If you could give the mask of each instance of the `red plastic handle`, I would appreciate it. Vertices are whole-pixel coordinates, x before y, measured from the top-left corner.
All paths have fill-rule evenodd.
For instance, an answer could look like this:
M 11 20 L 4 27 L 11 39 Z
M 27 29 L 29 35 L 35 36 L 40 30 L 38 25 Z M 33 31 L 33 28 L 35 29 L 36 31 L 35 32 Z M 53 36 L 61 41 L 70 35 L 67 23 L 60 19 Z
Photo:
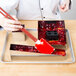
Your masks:
M 23 28 L 21 29 L 20 30 L 26 34 L 28 36 L 29 36 L 35 43 L 38 39 L 35 37 L 25 29 Z

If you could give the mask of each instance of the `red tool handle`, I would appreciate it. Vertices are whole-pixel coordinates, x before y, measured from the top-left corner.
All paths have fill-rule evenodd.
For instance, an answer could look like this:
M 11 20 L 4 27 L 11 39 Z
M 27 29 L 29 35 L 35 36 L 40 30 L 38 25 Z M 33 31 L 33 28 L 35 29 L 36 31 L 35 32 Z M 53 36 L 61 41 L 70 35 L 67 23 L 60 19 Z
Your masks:
M 28 36 L 29 36 L 35 43 L 38 39 L 35 37 L 25 29 L 23 28 L 21 29 L 20 30 L 26 34 Z
M 24 29 L 24 28 L 20 29 L 23 32 L 27 35 L 35 42 L 37 41 L 37 38 L 33 36 L 31 33 L 28 32 L 26 29 Z M 12 20 L 16 20 L 11 16 L 8 13 L 0 7 L 0 10 L 1 10 L 0 12 L 3 16 L 5 16 L 6 18 L 12 19 Z M 1 11 L 3 11 L 1 12 Z M 3 12 L 3 13 L 2 13 Z

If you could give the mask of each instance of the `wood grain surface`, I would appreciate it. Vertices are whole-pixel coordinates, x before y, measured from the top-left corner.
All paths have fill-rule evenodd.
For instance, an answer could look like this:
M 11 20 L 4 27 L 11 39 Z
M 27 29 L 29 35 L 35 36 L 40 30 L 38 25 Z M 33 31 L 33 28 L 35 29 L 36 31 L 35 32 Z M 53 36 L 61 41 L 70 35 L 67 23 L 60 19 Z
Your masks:
M 76 76 L 76 63 L 70 64 L 10 64 L 0 63 L 0 76 Z M 76 20 L 65 20 L 66 28 L 69 29 L 70 32 L 73 45 L 75 55 L 76 57 Z M 1 59 L 1 54 L 4 42 L 5 33 L 4 32 L 6 31 L 4 31 L 0 33 L 0 57 Z M 37 21 L 21 21 L 22 23 L 28 25 L 28 24 L 33 25 L 37 24 Z

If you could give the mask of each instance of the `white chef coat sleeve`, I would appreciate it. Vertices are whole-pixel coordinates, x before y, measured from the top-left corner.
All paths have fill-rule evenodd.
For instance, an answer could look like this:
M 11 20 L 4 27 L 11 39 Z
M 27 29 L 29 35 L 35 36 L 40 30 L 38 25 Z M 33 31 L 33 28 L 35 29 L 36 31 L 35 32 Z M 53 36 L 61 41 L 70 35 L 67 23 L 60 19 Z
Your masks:
M 11 15 L 16 15 L 17 11 L 17 7 L 19 2 L 19 0 L 0 0 L 0 7 L 4 9 L 5 11 Z M 4 16 L 0 14 L 0 17 L 2 17 Z
M 68 6 L 70 10 L 71 8 L 72 0 L 68 0 L 71 2 L 69 2 L 69 6 Z M 65 0 L 60 0 L 60 4 L 63 4 L 61 3 Z

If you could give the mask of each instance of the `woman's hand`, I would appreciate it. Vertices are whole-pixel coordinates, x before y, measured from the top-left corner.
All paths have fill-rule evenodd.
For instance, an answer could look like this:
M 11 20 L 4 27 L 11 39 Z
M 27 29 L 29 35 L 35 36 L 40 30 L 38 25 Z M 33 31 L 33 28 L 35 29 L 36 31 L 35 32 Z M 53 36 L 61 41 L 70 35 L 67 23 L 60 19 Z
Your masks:
M 69 8 L 70 0 L 62 0 L 60 4 L 60 10 L 63 12 L 65 12 L 69 10 Z
M 15 16 L 12 16 L 15 20 L 8 19 L 4 17 L 2 18 L 0 18 L 0 25 L 7 31 L 12 31 L 10 32 L 14 31 L 18 31 L 20 28 L 24 28 L 21 26 L 21 24 L 17 19 Z

